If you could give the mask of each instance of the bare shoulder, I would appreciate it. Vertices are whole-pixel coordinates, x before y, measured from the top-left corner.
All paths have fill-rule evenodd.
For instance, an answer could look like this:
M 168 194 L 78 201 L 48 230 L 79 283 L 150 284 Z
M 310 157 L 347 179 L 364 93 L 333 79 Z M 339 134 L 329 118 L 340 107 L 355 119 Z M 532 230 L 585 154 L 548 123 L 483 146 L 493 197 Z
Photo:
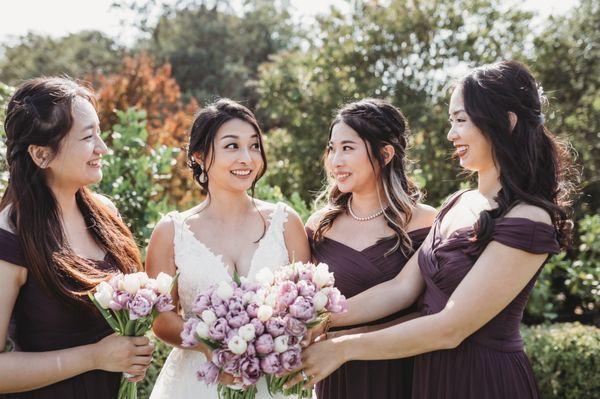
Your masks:
M 413 213 L 412 218 L 410 224 L 413 230 L 430 227 L 433 223 L 438 213 L 438 212 L 435 208 L 431 206 L 426 204 L 418 203 L 413 209 Z
M 314 212 L 308 219 L 306 223 L 306 227 L 314 231 L 316 230 L 323 217 L 330 209 L 328 207 L 324 207 Z
M 100 202 L 112 211 L 114 215 L 118 215 L 119 213 L 117 208 L 111 199 L 110 199 L 106 196 L 98 193 L 94 193 L 94 197 Z
M 155 243 L 172 242 L 174 234 L 174 223 L 170 215 L 168 214 L 163 216 L 155 226 L 152 233 L 151 238 L 151 243 Z
M 528 219 L 535 222 L 539 222 L 551 225 L 552 224 L 552 220 L 549 213 L 544 209 L 538 206 L 533 205 L 525 203 L 519 203 L 512 208 L 506 215 L 507 218 L 523 218 Z
M 1 228 L 12 233 L 16 232 L 15 231 L 14 228 L 11 223 L 9 217 L 11 206 L 12 205 L 8 205 L 1 211 L 0 212 L 0 228 Z

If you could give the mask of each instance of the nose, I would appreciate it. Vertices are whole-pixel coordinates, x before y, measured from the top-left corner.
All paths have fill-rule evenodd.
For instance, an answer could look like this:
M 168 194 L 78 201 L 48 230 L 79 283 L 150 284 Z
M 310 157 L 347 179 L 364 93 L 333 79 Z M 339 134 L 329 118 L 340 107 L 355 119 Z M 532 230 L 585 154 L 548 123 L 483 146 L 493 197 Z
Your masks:
M 329 154 L 329 158 L 331 166 L 335 167 L 340 166 L 343 164 L 343 153 L 340 151 L 331 151 Z
M 95 147 L 94 152 L 99 155 L 103 155 L 108 153 L 109 151 L 107 146 L 103 140 L 100 136 L 98 136 L 97 141 L 97 143 Z
M 244 148 L 243 147 L 239 153 L 239 161 L 244 164 L 248 164 L 251 162 L 252 158 L 250 153 L 248 149 Z
M 451 141 L 455 141 L 458 137 L 458 135 L 454 126 L 452 124 L 447 134 L 447 140 Z

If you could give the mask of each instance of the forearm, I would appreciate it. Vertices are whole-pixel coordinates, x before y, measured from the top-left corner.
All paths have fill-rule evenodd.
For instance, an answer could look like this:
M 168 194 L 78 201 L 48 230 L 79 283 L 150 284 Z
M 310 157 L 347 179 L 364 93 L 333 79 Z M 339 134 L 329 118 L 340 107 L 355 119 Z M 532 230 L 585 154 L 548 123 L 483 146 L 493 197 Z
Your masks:
M 345 361 L 356 360 L 379 360 L 409 357 L 428 352 L 455 347 L 457 342 L 456 335 L 440 314 L 416 318 L 384 329 L 373 332 L 349 335 L 333 339 L 340 348 L 340 352 L 345 357 Z
M 210 349 L 207 345 L 200 343 L 196 346 L 192 348 L 182 346 L 182 341 L 181 334 L 184 324 L 182 317 L 173 312 L 165 312 L 160 314 L 153 324 L 153 332 L 158 338 L 170 345 L 182 349 L 194 349 L 207 355 L 210 353 Z
M 30 391 L 64 380 L 97 368 L 95 361 L 94 345 L 86 345 L 62 350 L 35 353 L 31 352 L 9 352 L 0 354 L 0 393 L 12 393 Z
M 350 334 L 367 333 L 381 330 L 413 319 L 421 316 L 417 311 L 412 313 L 408 314 L 387 322 L 373 325 L 369 325 L 358 327 L 343 331 L 342 332 L 346 334 Z
M 365 323 L 380 319 L 407 308 L 415 302 L 423 287 L 403 287 L 401 283 L 396 279 L 392 279 L 369 289 L 349 299 L 347 312 L 331 315 L 331 327 L 338 327 Z M 364 311 L 368 308 L 368 312 Z

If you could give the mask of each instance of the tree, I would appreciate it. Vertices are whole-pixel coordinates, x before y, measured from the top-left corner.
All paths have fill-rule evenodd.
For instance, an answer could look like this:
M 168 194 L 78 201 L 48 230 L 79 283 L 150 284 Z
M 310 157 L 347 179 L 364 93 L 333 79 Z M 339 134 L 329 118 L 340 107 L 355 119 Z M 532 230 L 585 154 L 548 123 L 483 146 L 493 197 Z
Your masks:
M 68 75 L 75 78 L 83 79 L 97 73 L 110 73 L 119 65 L 125 51 L 122 47 L 116 44 L 114 40 L 97 31 L 83 31 L 57 39 L 32 33 L 19 37 L 15 45 L 3 44 L 0 53 L 4 55 L 0 61 L 0 81 L 10 84 L 16 84 L 23 80 L 44 75 Z

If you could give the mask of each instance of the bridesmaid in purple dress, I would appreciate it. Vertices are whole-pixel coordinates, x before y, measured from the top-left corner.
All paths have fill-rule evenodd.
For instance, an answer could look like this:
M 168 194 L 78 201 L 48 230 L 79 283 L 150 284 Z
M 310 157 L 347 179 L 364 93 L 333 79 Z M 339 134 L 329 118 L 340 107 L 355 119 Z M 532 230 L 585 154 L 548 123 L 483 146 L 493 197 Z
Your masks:
M 94 285 L 114 272 L 133 272 L 141 269 L 140 257 L 134 239 L 109 200 L 91 192 L 86 186 L 100 182 L 102 175 L 101 160 L 108 150 L 101 138 L 93 94 L 87 89 L 70 80 L 62 78 L 39 78 L 25 82 L 10 99 L 5 120 L 9 184 L 0 204 L 0 398 L 73 399 L 116 398 L 122 371 L 132 374 L 131 382 L 141 380 L 150 361 L 153 348 L 145 337 L 132 338 L 117 336 L 87 298 L 87 293 Z M 9 338 L 14 344 L 12 350 L 5 350 Z
M 519 327 L 525 305 L 541 268 L 550 255 L 566 245 L 571 230 L 567 214 L 570 185 L 567 178 L 569 165 L 565 150 L 545 127 L 537 83 L 524 65 L 513 61 L 504 61 L 473 70 L 454 87 L 449 108 L 451 127 L 448 135 L 463 168 L 478 174 L 477 189 L 455 194 L 444 204 L 425 242 L 396 277 L 349 300 L 349 312 L 332 318 L 332 326 L 354 325 L 378 319 L 410 306 L 419 293 L 424 292 L 422 316 L 385 329 L 364 334 L 352 334 L 315 343 L 303 352 L 304 373 L 310 378 L 309 385 L 320 381 L 347 361 L 403 358 L 415 356 L 412 398 L 478 398 L 539 398 L 536 382 L 519 333 Z
M 406 120 L 400 111 L 383 100 L 367 99 L 343 106 L 331 125 L 329 141 L 324 164 L 332 178 L 323 195 L 327 195 L 327 206 L 312 215 L 307 224 L 314 261 L 327 263 L 335 275 L 337 288 L 348 298 L 395 277 L 402 269 L 408 258 L 420 245 L 426 236 L 436 213 L 433 208 L 420 204 L 420 191 L 405 173 L 406 138 L 409 132 Z M 317 398 L 325 399 L 411 398 L 413 358 L 377 361 L 356 361 L 345 363 L 330 376 L 317 385 Z M 390 316 L 351 327 L 354 333 L 378 330 L 397 323 L 401 320 L 416 316 L 416 306 L 411 306 Z

